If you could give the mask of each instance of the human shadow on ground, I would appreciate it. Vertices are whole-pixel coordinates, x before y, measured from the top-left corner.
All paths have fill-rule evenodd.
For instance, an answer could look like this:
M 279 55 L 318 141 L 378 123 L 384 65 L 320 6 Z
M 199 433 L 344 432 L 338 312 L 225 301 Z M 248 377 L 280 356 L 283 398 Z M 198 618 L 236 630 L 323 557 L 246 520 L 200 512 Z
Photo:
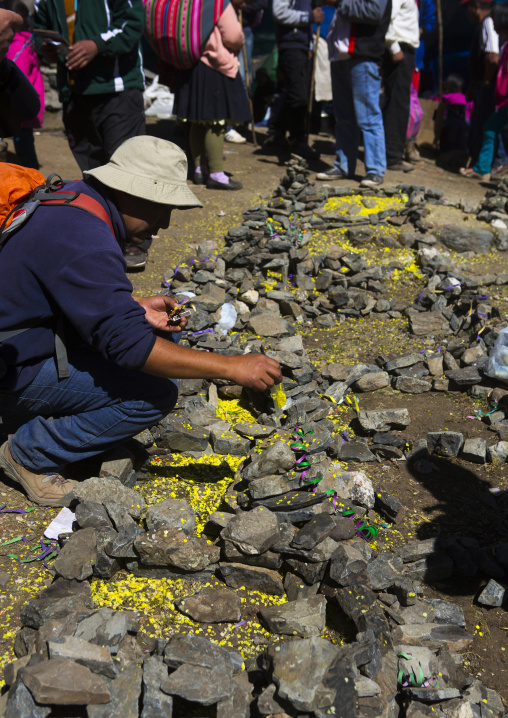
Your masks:
M 454 564 L 453 577 L 442 580 L 429 573 L 424 579 L 426 583 L 446 587 L 448 595 L 475 595 L 491 577 L 503 584 L 508 582 L 508 491 L 491 492 L 494 487 L 477 473 L 458 462 L 453 462 L 447 458 L 431 455 L 424 449 L 415 453 L 407 462 L 407 472 L 437 501 L 418 507 L 423 517 L 429 519 L 431 523 L 423 523 L 415 529 L 418 540 L 434 538 L 433 552 L 442 552 L 451 556 Z

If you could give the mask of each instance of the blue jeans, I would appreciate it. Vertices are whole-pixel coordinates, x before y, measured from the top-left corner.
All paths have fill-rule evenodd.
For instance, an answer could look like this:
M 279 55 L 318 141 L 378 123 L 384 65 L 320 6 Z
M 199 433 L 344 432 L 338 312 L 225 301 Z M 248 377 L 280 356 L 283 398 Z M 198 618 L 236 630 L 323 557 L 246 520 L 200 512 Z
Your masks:
M 31 384 L 16 394 L 5 395 L 1 407 L 3 415 L 15 420 L 17 424 L 24 422 L 8 442 L 14 459 L 24 467 L 37 473 L 54 473 L 67 464 L 96 455 L 112 448 L 158 422 L 173 409 L 178 397 L 177 381 L 156 377 L 140 371 L 123 369 L 105 359 L 86 346 L 69 352 L 69 379 L 59 380 L 53 358 L 47 360 Z
M 334 165 L 350 178 L 355 174 L 359 146 L 362 133 L 365 152 L 365 163 L 366 173 L 384 176 L 386 169 L 385 139 L 382 113 L 379 103 L 381 80 L 379 65 L 373 61 L 341 60 L 331 62 L 331 69 L 333 104 L 336 123 L 336 158 Z
M 508 105 L 505 105 L 494 112 L 484 124 L 482 144 L 476 164 L 474 166 L 474 171 L 482 175 L 490 173 L 494 159 L 498 134 L 508 125 Z

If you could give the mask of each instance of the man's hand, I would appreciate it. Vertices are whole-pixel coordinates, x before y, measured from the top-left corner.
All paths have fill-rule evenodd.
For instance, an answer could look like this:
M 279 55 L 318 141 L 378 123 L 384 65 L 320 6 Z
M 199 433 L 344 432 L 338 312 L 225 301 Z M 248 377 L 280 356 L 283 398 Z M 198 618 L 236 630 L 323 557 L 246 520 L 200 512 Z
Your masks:
M 392 55 L 391 58 L 394 63 L 398 63 L 402 61 L 404 58 L 404 53 L 401 49 L 400 51 Z
M 170 315 L 173 309 L 177 308 L 179 304 L 176 299 L 163 295 L 157 295 L 150 297 L 132 297 L 145 309 L 147 321 L 157 329 L 169 332 L 180 332 L 187 326 L 187 317 L 182 317 L 178 318 L 178 314 L 172 317 Z
M 260 391 L 263 391 L 282 381 L 281 368 L 277 361 L 265 355 L 252 353 L 234 357 L 234 363 L 231 370 L 230 379 L 237 384 Z
M 66 57 L 66 66 L 71 71 L 83 69 L 85 67 L 98 55 L 98 50 L 97 46 L 93 40 L 81 40 L 71 46 L 69 52 Z
M 320 24 L 324 21 L 324 13 L 321 7 L 317 7 L 312 10 L 314 24 L 315 23 Z
M 0 62 L 4 59 L 10 44 L 13 38 L 15 33 L 21 30 L 23 26 L 23 18 L 18 14 L 6 9 L 0 9 Z

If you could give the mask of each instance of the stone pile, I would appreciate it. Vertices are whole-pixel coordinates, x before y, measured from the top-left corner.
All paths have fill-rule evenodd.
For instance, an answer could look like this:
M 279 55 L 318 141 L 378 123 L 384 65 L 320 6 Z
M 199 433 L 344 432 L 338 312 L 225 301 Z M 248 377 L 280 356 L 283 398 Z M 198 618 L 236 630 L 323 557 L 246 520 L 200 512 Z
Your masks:
M 181 716 L 212 707 L 217 718 L 259 716 L 420 718 L 437 714 L 443 718 L 499 718 L 505 713 L 499 696 L 463 670 L 461 653 L 473 642 L 459 607 L 447 601 L 425 599 L 423 583 L 481 574 L 490 579 L 479 600 L 487 606 L 503 605 L 508 577 L 508 542 L 485 549 L 467 535 L 414 541 L 392 553 L 375 551 L 368 543 L 378 516 L 397 525 L 406 508 L 380 485 L 375 487 L 364 472 L 340 464 L 388 459 L 411 461 L 421 474 L 432 471 L 432 457 L 458 456 L 470 461 L 507 460 L 508 392 L 495 390 L 496 411 L 484 418 L 498 431 L 499 442 L 491 446 L 456 432 L 436 431 L 412 444 L 403 433 L 411 419 L 406 407 L 375 412 L 358 409 L 352 432 L 337 432 L 332 412 L 347 396 L 391 386 L 402 393 L 464 389 L 479 398 L 487 393 L 480 365 L 496 334 L 487 328 L 471 345 L 454 335 L 482 328 L 494 311 L 488 298 L 475 295 L 478 288 L 424 253 L 434 244 L 423 231 L 426 201 L 441 202 L 441 194 L 415 187 L 400 188 L 410 196 L 403 213 L 348 223 L 357 239 L 380 222 L 412 223 L 414 231 L 399 242 L 419 249 L 429 281 L 426 292 L 407 307 L 383 300 L 385 269 L 367 269 L 361 259 L 338 248 L 319 258 L 311 257 L 305 248 L 309 228 L 320 226 L 319 208 L 332 191 L 315 189 L 301 160 L 293 160 L 273 202 L 247 212 L 242 226 L 229 231 L 224 252 L 211 260 L 212 245 L 200 245 L 197 262 L 185 261 L 165 276 L 173 291 L 195 293 L 187 340 L 191 345 L 231 355 L 262 350 L 282 363 L 287 404 L 281 421 L 269 395 L 249 395 L 257 423 L 232 424 L 217 419 L 217 397 L 239 398 L 243 389 L 221 381 L 183 380 L 177 409 L 159 425 L 137 436 L 137 459 L 115 457 L 102 466 L 101 475 L 81 482 L 74 491 L 75 530 L 61 539 L 61 551 L 53 565 L 56 581 L 24 606 L 14 647 L 17 660 L 6 666 L 5 716 L 11 718 L 69 715 L 92 718 Z M 140 631 L 140 616 L 134 612 L 94 609 L 88 578 L 111 579 L 121 568 L 139 577 L 180 579 L 187 577 L 204 585 L 176 602 L 177 610 L 202 624 L 238 622 L 244 614 L 235 588 L 287 597 L 287 603 L 261 608 L 259 618 L 270 633 L 285 639 L 270 645 L 242 669 L 243 657 L 200 636 L 182 633 L 154 640 Z M 441 350 L 390 359 L 381 355 L 374 364 L 313 366 L 295 329 L 301 321 L 333 326 L 339 316 L 363 316 L 371 311 L 409 318 L 413 331 L 425 321 L 435 323 L 419 329 L 422 335 L 451 334 Z M 212 453 L 244 457 L 221 508 L 208 517 L 204 537 L 194 535 L 198 518 L 186 500 L 166 499 L 150 507 L 132 486 L 149 478 L 149 455 L 182 452 L 195 457 Z M 250 330 L 256 336 L 221 336 L 218 323 L 225 301 L 237 307 L 237 330 Z M 326 625 L 338 626 L 349 642 L 337 646 L 321 637 Z M 281 285 L 266 290 L 268 271 L 282 275 Z M 276 237 L 271 218 L 283 226 L 286 238 Z M 291 226 L 291 212 L 302 215 L 299 225 Z M 205 586 L 213 576 L 222 582 L 222 587 Z M 328 224 L 346 222 L 341 215 Z

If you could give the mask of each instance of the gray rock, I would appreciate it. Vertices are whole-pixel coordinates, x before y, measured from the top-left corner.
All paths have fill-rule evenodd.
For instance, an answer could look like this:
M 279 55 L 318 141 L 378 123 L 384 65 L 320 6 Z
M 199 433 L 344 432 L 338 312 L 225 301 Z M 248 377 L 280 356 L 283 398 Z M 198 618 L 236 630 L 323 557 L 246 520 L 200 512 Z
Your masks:
M 167 678 L 161 683 L 161 688 L 166 694 L 179 696 L 187 700 L 199 703 L 206 706 L 213 705 L 228 698 L 232 692 L 231 677 L 216 670 L 185 664 L 179 667 Z
M 69 636 L 49 641 L 48 641 L 48 653 L 50 659 L 72 660 L 90 669 L 92 672 L 101 674 L 114 679 L 118 673 L 113 664 L 109 650 L 105 647 L 89 643 L 81 639 Z
M 228 539 L 244 553 L 251 555 L 260 554 L 266 551 L 278 541 L 280 534 L 279 523 L 275 514 L 263 507 L 259 507 L 250 511 L 237 514 L 222 531 L 221 535 L 224 539 Z
M 507 587 L 498 583 L 493 579 L 490 579 L 486 587 L 482 591 L 478 597 L 478 602 L 483 605 L 497 607 L 502 606 L 505 600 Z
M 104 478 L 95 477 L 79 482 L 72 492 L 79 501 L 102 503 L 107 499 L 112 499 L 125 508 L 133 518 L 139 519 L 146 506 L 145 501 L 139 493 L 122 485 L 118 480 Z
M 202 427 L 194 427 L 188 423 L 180 421 L 177 419 L 173 419 L 167 422 L 163 435 L 157 443 L 164 448 L 179 452 L 190 451 L 203 451 L 207 448 L 210 436 L 210 432 Z
M 134 545 L 142 563 L 149 566 L 172 566 L 184 571 L 195 572 L 200 571 L 219 560 L 220 551 L 218 547 L 208 544 L 206 540 L 187 534 L 181 529 L 162 528 L 157 531 L 136 538 Z
M 220 532 L 234 516 L 234 514 L 220 511 L 216 511 L 209 515 L 207 522 L 204 529 L 206 534 L 214 536 L 217 536 Z
M 404 564 L 401 558 L 393 555 L 394 554 L 381 553 L 374 559 L 368 563 L 367 570 L 373 589 L 379 591 L 384 590 L 392 586 L 394 582 L 402 577 L 403 568 Z
M 365 431 L 373 432 L 378 431 L 388 431 L 393 428 L 403 429 L 408 426 L 410 422 L 409 410 L 405 409 L 394 409 L 377 411 L 375 410 L 360 410 L 358 414 L 358 419 L 361 426 Z
M 409 317 L 411 330 L 416 336 L 425 336 L 429 337 L 437 335 L 446 335 L 451 333 L 450 325 L 448 321 L 440 311 L 431 311 L 429 312 L 412 312 Z
M 233 676 L 232 683 L 232 693 L 226 700 L 222 701 L 217 704 L 217 718 L 245 718 L 249 718 L 250 714 L 250 710 L 252 687 L 244 673 Z
M 142 668 L 134 664 L 131 664 L 126 666 L 114 681 L 108 680 L 108 687 L 111 694 L 111 701 L 105 705 L 97 706 L 88 706 L 87 711 L 88 718 L 127 718 L 138 718 L 139 714 L 139 703 L 141 694 L 142 682 Z
M 460 252 L 472 251 L 476 254 L 489 252 L 492 246 L 494 236 L 490 231 L 456 225 L 444 225 L 439 234 L 439 238 L 440 242 L 453 251 Z
M 405 509 L 398 499 L 394 496 L 389 494 L 383 487 L 378 486 L 375 492 L 375 508 L 384 518 L 393 523 L 398 524 L 403 518 L 405 513 Z
M 187 501 L 178 499 L 167 499 L 149 507 L 146 513 L 146 522 L 148 530 L 152 532 L 157 531 L 162 528 L 182 529 L 186 534 L 190 534 L 196 529 L 196 517 L 194 511 Z
M 133 527 L 137 528 L 137 525 L 130 515 L 130 508 L 128 511 L 126 507 L 111 498 L 106 498 L 103 503 L 104 506 L 116 530 L 120 532 L 124 530 L 132 531 Z
M 506 462 L 508 455 L 508 441 L 500 441 L 495 444 L 489 447 L 488 448 L 488 454 L 490 461 L 494 463 L 497 462 L 503 463 Z
M 278 441 L 264 451 L 243 470 L 243 478 L 249 481 L 253 479 L 261 478 L 273 474 L 287 471 L 293 467 L 295 463 L 295 456 L 288 444 L 282 441 Z
M 445 580 L 453 575 L 454 564 L 453 560 L 449 554 L 444 552 L 438 552 L 420 560 L 412 563 L 406 564 L 404 571 L 405 575 L 411 579 L 428 583 Z
M 93 574 L 93 567 L 97 559 L 96 533 L 94 528 L 86 528 L 72 534 L 53 563 L 53 567 L 57 574 L 65 579 L 71 580 L 74 579 L 82 581 L 89 577 Z
M 51 707 L 36 704 L 31 693 L 22 682 L 19 677 L 9 690 L 7 700 L 5 711 L 5 718 L 47 718 L 52 711 Z
M 199 668 L 214 670 L 231 678 L 235 669 L 235 657 L 224 648 L 212 643 L 206 639 L 192 634 L 173 634 L 164 649 L 164 663 L 174 670 L 184 665 L 190 665 Z M 240 658 L 240 666 L 242 662 Z
M 275 427 L 271 427 L 253 423 L 241 423 L 233 426 L 233 430 L 244 437 L 256 439 L 261 439 L 270 436 L 275 431 Z
M 426 362 L 429 369 L 431 375 L 437 377 L 441 377 L 444 371 L 443 366 L 443 355 L 440 353 L 434 353 L 426 356 Z
M 288 475 L 272 475 L 257 479 L 252 480 L 249 484 L 249 494 L 254 499 L 260 499 L 280 495 L 289 491 L 293 488 L 297 488 L 300 483 L 300 477 L 292 481 L 288 481 Z
M 134 548 L 134 541 L 143 533 L 134 522 L 129 528 L 124 528 L 110 537 L 104 544 L 104 552 L 108 557 L 115 558 L 136 558 L 137 554 Z
M 271 632 L 286 635 L 297 635 L 303 638 L 320 635 L 324 631 L 326 614 L 326 600 L 323 595 L 295 600 L 279 606 L 269 606 L 260 610 L 260 616 Z
M 129 629 L 130 621 L 131 617 L 125 612 L 118 611 L 108 608 L 101 608 L 88 617 L 79 622 L 75 633 L 75 637 L 96 645 L 108 647 L 112 653 L 116 653 L 121 642 Z
M 343 461 L 350 462 L 348 461 L 367 462 L 376 461 L 376 457 L 370 450 L 366 444 L 358 441 L 347 441 L 349 442 L 344 442 L 339 446 L 338 457 Z
M 446 377 L 460 388 L 472 386 L 480 383 L 481 377 L 478 369 L 474 366 L 471 366 L 445 372 Z
M 462 609 L 455 603 L 439 599 L 427 599 L 427 601 L 432 607 L 434 611 L 434 619 L 436 623 L 444 623 L 453 624 L 464 628 L 466 624 Z
M 249 453 L 251 447 L 251 443 L 249 439 L 239 437 L 235 431 L 229 430 L 218 430 L 212 429 L 210 434 L 212 447 L 215 453 L 220 455 L 245 456 Z
M 133 469 L 133 461 L 131 453 L 123 447 L 119 447 L 119 448 L 109 453 L 106 461 L 102 462 L 100 470 L 100 476 L 105 476 L 114 478 L 118 480 L 122 483 L 125 483 Z
M 463 435 L 461 433 L 449 431 L 442 431 L 440 432 L 429 432 L 427 435 L 427 445 L 429 453 L 434 453 L 440 456 L 447 457 L 454 457 L 458 455 L 463 445 L 464 441 Z
M 93 602 L 89 583 L 60 579 L 42 591 L 36 594 L 35 598 L 25 603 L 21 610 L 20 617 L 23 625 L 37 630 L 47 621 L 54 617 L 66 614 L 77 609 L 93 609 Z
M 358 577 L 367 567 L 367 562 L 359 551 L 355 548 L 349 545 L 339 545 L 332 557 L 330 568 L 330 577 L 340 586 L 347 586 L 356 581 Z
M 422 688 L 406 687 L 403 692 L 414 700 L 431 703 L 457 698 L 461 698 L 461 691 L 456 688 Z
M 284 588 L 279 573 L 276 571 L 260 567 L 246 565 L 235 563 L 221 563 L 219 571 L 222 578 L 227 585 L 232 588 L 238 589 L 243 586 L 248 590 L 258 591 L 272 595 L 284 595 Z
M 365 676 L 359 676 L 355 681 L 355 686 L 356 692 L 359 698 L 365 697 L 369 697 L 381 694 L 381 688 L 376 682 Z
M 296 640 L 273 645 L 267 650 L 273 667 L 273 680 L 277 687 L 279 696 L 290 703 L 296 710 L 307 712 L 328 707 L 333 703 L 337 690 L 324 684 L 328 671 L 339 655 L 339 649 L 326 640 L 319 637 L 313 637 L 309 639 Z
M 480 464 L 484 464 L 486 462 L 487 448 L 487 442 L 485 439 L 477 438 L 466 439 L 462 448 L 461 457 L 465 460 Z
M 300 548 L 309 550 L 313 549 L 316 545 L 332 533 L 336 526 L 336 522 L 329 514 L 320 514 L 303 526 L 294 536 L 291 542 L 291 546 L 295 548 Z
M 247 325 L 248 329 L 258 336 L 265 337 L 281 337 L 288 334 L 288 330 L 286 324 L 281 317 L 271 313 L 263 313 L 255 316 L 251 316 Z
M 424 623 L 425 624 L 413 624 L 397 626 L 392 632 L 392 639 L 395 644 L 399 644 L 434 647 L 437 648 L 441 646 L 446 646 L 450 652 L 459 652 L 464 650 L 470 646 L 475 637 L 456 625 Z
M 193 620 L 202 623 L 212 623 L 237 622 L 241 619 L 240 599 L 235 592 L 222 588 L 204 588 L 196 594 L 179 599 L 175 603 L 178 610 L 188 616 Z
M 432 387 L 431 383 L 422 379 L 410 377 L 400 376 L 394 379 L 393 384 L 394 389 L 403 393 L 420 394 L 429 391 Z
M 77 505 L 75 512 L 76 521 L 80 528 L 112 527 L 112 523 L 103 505 L 95 502 L 82 502 Z
M 141 718 L 172 718 L 172 712 L 173 702 L 171 697 L 162 693 L 160 689 L 162 683 L 168 676 L 168 670 L 160 656 L 149 656 L 144 660 L 143 667 L 142 687 L 143 687 Z
M 23 682 L 29 690 L 36 702 L 45 705 L 86 705 L 108 703 L 111 699 L 111 695 L 104 681 L 84 666 L 70 660 L 58 660 L 52 659 L 41 663 L 24 668 L 22 676 Z
M 391 372 L 395 370 L 395 369 L 399 369 L 413 366 L 421 361 L 421 355 L 418 353 L 413 353 L 408 355 L 402 356 L 387 362 L 384 367 L 387 372 Z
M 400 547 L 396 552 L 399 557 L 401 557 L 405 564 L 407 563 L 419 560 L 439 551 L 440 543 L 438 539 L 434 538 L 420 541 L 412 541 Z
M 371 372 L 364 375 L 355 383 L 355 388 L 359 391 L 365 392 L 376 391 L 389 385 L 390 381 L 388 373 L 384 371 L 380 371 L 376 372 Z

